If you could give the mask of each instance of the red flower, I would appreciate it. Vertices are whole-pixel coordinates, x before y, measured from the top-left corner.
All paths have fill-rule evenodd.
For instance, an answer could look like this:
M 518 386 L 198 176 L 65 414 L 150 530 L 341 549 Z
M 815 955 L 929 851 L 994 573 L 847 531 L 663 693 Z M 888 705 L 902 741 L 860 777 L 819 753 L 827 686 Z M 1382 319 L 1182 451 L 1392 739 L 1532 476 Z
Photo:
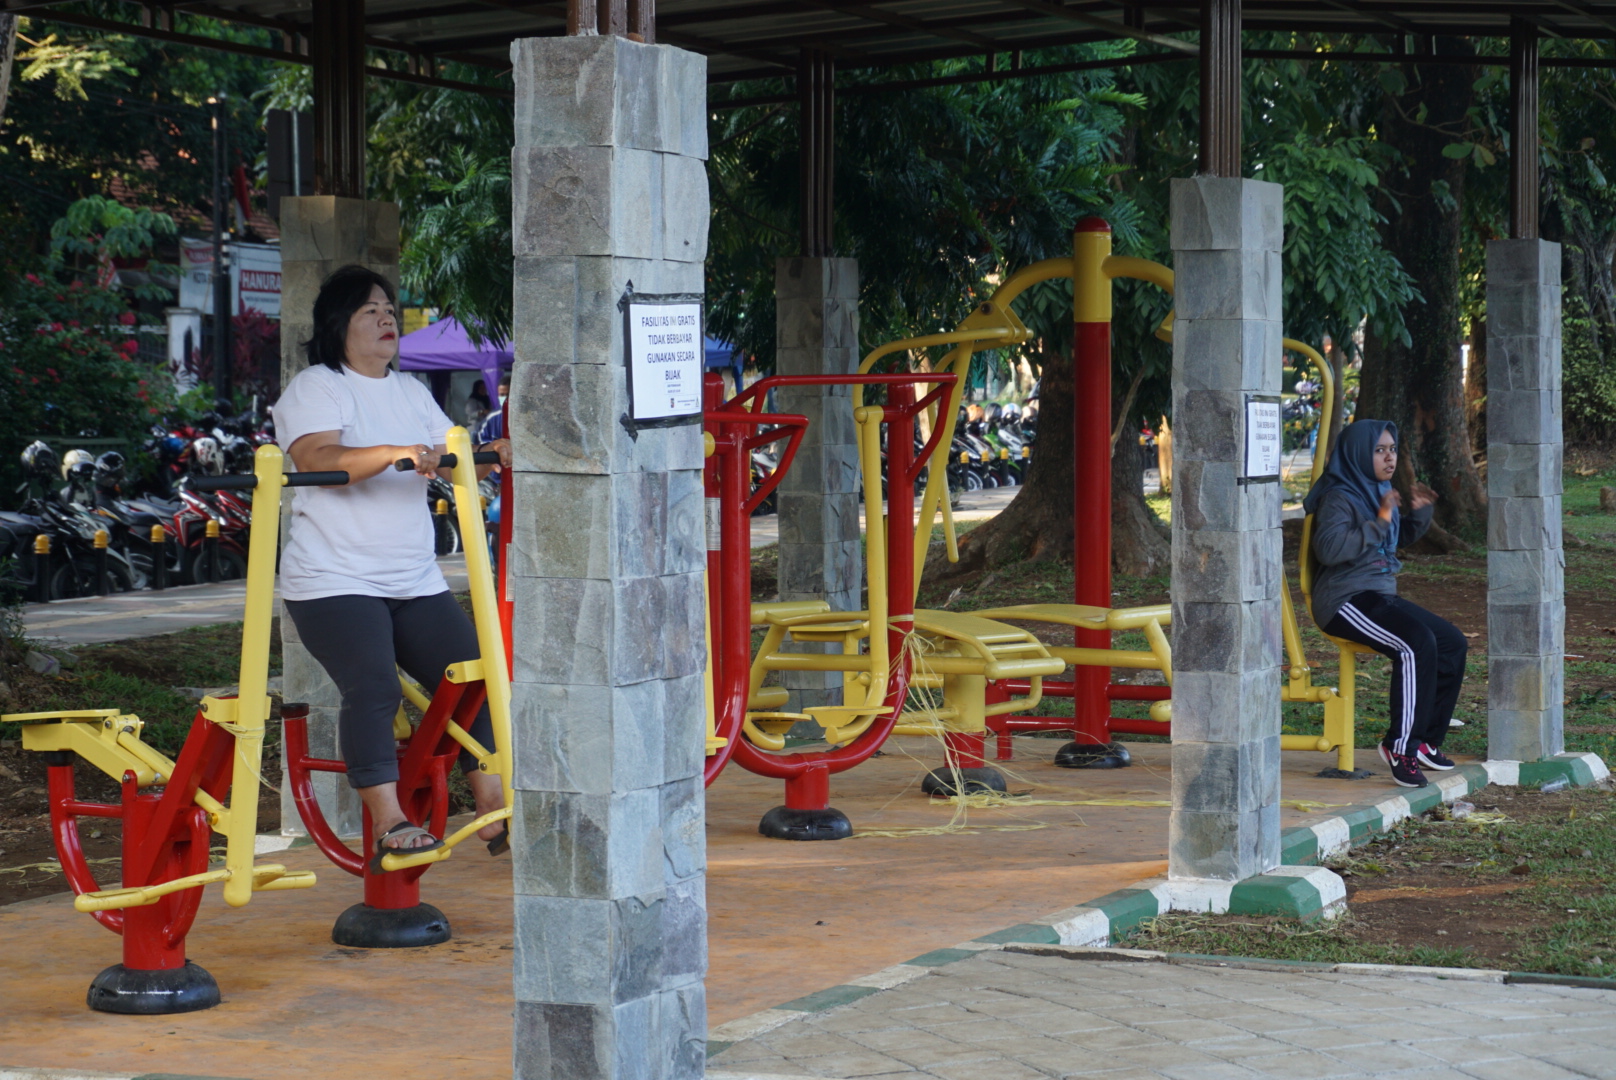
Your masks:
M 50 330 L 53 332 L 62 332 L 64 328 L 61 322 L 54 322 L 50 324 Z
M 123 312 L 118 319 L 119 323 L 126 326 L 130 326 L 135 325 L 137 318 L 135 314 L 131 312 Z
M 31 284 L 38 285 L 42 283 L 36 275 L 32 273 L 28 273 L 26 276 L 26 280 Z

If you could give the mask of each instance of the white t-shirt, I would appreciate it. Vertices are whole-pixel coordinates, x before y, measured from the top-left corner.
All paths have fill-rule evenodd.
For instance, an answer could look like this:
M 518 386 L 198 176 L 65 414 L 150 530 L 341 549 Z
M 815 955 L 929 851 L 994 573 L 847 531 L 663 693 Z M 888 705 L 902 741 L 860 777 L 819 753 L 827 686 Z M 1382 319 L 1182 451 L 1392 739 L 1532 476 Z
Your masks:
M 427 478 L 415 472 L 397 472 L 391 466 L 373 478 L 341 487 L 296 489 L 288 540 L 281 559 L 281 592 L 286 600 L 307 600 L 346 594 L 404 598 L 437 594 L 448 587 L 435 561 L 433 532 L 426 498 Z M 371 378 L 346 368 L 340 373 L 316 364 L 292 378 L 274 408 L 277 439 L 287 449 L 305 434 L 336 430 L 343 446 L 443 444 L 452 424 L 420 381 L 392 370 L 383 378 Z

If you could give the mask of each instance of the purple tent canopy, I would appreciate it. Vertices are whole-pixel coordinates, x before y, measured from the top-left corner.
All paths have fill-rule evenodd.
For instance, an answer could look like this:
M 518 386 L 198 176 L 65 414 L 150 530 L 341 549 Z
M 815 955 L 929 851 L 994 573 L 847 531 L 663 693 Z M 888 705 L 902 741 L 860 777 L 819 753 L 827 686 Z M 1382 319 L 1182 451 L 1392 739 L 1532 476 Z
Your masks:
M 448 317 L 399 338 L 399 370 L 435 372 L 459 370 L 481 370 L 490 402 L 498 402 L 498 383 L 502 369 L 508 369 L 515 363 L 512 349 L 498 347 L 487 341 L 480 347 L 473 345 L 464 327 L 454 317 Z

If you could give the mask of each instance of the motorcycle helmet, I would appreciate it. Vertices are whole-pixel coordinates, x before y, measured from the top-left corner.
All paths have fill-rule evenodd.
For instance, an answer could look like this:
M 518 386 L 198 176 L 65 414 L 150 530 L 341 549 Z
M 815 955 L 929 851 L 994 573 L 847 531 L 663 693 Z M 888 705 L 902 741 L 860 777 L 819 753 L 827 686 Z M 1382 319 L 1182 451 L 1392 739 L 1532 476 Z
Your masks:
M 54 473 L 58 466 L 58 458 L 52 449 L 41 440 L 37 440 L 22 450 L 21 459 L 23 467 L 30 475 L 42 477 Z
M 93 468 L 94 457 L 88 451 L 81 449 L 72 449 L 65 454 L 60 463 L 60 471 L 64 480 L 70 480 L 76 475 L 75 467 L 82 464 Z
M 996 403 L 992 403 L 985 407 L 984 414 L 984 419 L 987 424 L 991 426 L 997 425 L 1000 419 L 1002 413 L 1001 406 Z
M 116 451 L 108 451 L 96 458 L 94 465 L 94 481 L 97 487 L 107 491 L 114 491 L 118 488 L 125 476 L 125 456 Z
M 221 476 L 224 471 L 224 457 L 218 441 L 208 435 L 195 439 L 191 446 L 194 471 L 204 475 Z

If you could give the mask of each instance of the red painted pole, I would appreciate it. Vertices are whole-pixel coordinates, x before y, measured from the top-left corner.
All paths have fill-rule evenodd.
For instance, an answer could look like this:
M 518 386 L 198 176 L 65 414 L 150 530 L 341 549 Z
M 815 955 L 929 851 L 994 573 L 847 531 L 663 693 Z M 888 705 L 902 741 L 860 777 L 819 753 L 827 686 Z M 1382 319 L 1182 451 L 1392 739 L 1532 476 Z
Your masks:
M 1111 607 L 1111 285 L 1101 266 L 1110 252 L 1111 234 L 1108 222 L 1091 216 L 1078 221 L 1074 231 L 1074 573 L 1074 603 L 1107 608 Z M 1078 743 L 1110 744 L 1107 668 L 1081 666 L 1074 668 L 1074 737 Z M 1110 648 L 1110 632 L 1075 629 L 1075 646 L 1085 648 Z

